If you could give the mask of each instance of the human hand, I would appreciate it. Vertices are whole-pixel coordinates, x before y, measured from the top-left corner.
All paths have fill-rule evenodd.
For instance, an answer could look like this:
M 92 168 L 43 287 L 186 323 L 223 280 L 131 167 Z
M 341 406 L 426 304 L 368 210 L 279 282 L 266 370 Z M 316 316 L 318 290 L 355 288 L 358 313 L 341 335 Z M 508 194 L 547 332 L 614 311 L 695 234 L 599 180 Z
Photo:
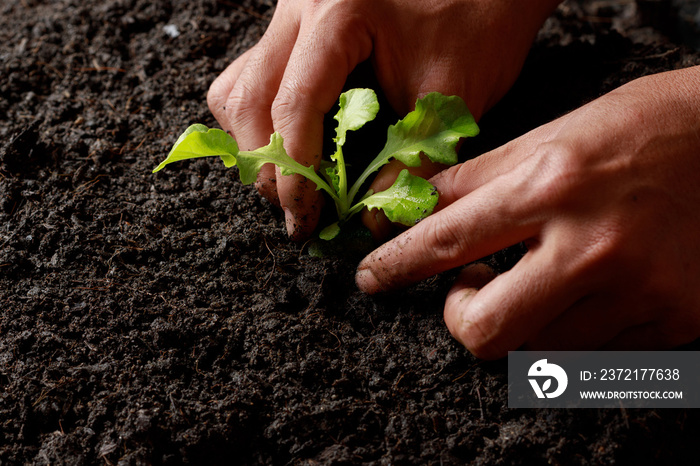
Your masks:
M 451 334 L 477 356 L 486 359 L 498 358 L 517 348 L 559 350 L 594 349 L 665 348 L 687 343 L 700 335 L 700 76 L 700 66 L 638 79 L 547 125 L 541 127 L 489 153 L 445 171 L 431 179 L 441 193 L 439 211 L 371 253 L 359 266 L 356 278 L 359 289 L 371 293 L 394 289 L 472 261 L 519 242 L 525 242 L 529 250 L 513 269 L 494 278 L 483 265 L 468 265 L 457 279 L 446 299 L 444 317 Z
M 223 128 L 231 132 L 244 151 L 267 145 L 271 133 L 276 130 L 284 137 L 286 151 L 301 164 L 318 166 L 321 156 L 323 118 L 337 100 L 348 75 L 357 64 L 371 57 L 379 83 L 396 111 L 402 114 L 412 109 L 416 99 L 432 91 L 462 96 L 477 119 L 506 92 L 517 76 L 537 30 L 559 0 L 543 0 L 538 3 L 502 0 L 280 0 L 268 30 L 258 44 L 235 60 L 212 84 L 208 96 L 210 110 Z M 284 209 L 289 234 L 294 238 L 304 238 L 315 228 L 320 212 L 321 197 L 312 183 L 300 176 L 283 176 L 271 165 L 265 165 L 258 178 L 258 191 Z M 423 173 L 434 174 L 440 167 L 423 167 Z M 387 178 L 386 172 L 379 176 L 380 183 Z

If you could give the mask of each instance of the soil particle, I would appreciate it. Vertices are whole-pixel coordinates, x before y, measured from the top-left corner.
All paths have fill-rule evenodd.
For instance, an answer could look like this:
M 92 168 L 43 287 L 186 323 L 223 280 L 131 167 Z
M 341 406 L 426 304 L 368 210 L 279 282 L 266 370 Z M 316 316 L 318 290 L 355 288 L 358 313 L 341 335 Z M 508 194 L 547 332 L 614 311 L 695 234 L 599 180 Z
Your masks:
M 359 293 L 352 280 L 359 255 L 318 258 L 287 238 L 282 213 L 215 160 L 199 160 L 151 175 L 151 171 L 181 131 L 194 121 L 216 126 L 204 100 L 209 84 L 226 65 L 260 39 L 274 11 L 273 1 L 141 0 L 4 1 L 0 7 L 0 406 L 0 463 L 5 464 L 466 464 L 698 464 L 698 410 L 508 410 L 506 361 L 479 362 L 450 337 L 442 321 L 442 303 L 457 272 L 448 272 L 395 294 L 373 297 Z M 645 21 L 650 2 L 608 1 L 568 1 L 548 20 L 513 91 L 481 121 L 482 134 L 463 147 L 463 158 L 489 150 L 638 76 L 700 63 L 699 54 L 662 36 Z M 507 270 L 523 253 L 522 245 L 486 259 L 495 270 Z

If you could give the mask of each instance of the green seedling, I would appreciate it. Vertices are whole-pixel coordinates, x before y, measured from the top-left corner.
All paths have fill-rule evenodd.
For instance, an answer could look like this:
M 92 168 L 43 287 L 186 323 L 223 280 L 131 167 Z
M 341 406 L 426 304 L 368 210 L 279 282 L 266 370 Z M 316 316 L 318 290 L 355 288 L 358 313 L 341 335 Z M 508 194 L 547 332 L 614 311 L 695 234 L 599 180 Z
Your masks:
M 444 96 L 439 93 L 432 93 L 417 101 L 415 110 L 389 128 L 385 146 L 353 184 L 349 186 L 343 149 L 348 132 L 357 130 L 374 119 L 379 109 L 376 93 L 369 89 L 353 89 L 340 95 L 339 110 L 334 118 L 338 122 L 335 139 L 336 150 L 329 160 L 324 160 L 318 173 L 314 168 L 301 165 L 286 153 L 281 135 L 276 132 L 272 134 L 268 145 L 252 151 L 240 151 L 235 140 L 224 131 L 199 124 L 192 125 L 179 137 L 165 160 L 152 171 L 158 172 L 166 165 L 176 161 L 207 156 L 219 156 L 227 167 L 238 166 L 242 184 L 254 183 L 262 166 L 267 163 L 273 163 L 281 169 L 282 175 L 301 174 L 315 183 L 317 189 L 325 191 L 334 201 L 339 220 L 324 228 L 318 236 L 329 241 L 338 234 L 342 225 L 364 208 L 382 210 L 391 221 L 410 226 L 431 214 L 438 200 L 437 190 L 426 180 L 402 170 L 393 185 L 385 191 L 375 193 L 370 190 L 356 201 L 360 189 L 369 177 L 392 159 L 397 159 L 409 167 L 420 166 L 422 153 L 434 162 L 451 165 L 457 162 L 455 147 L 460 138 L 478 135 L 479 129 L 463 100 L 457 96 Z

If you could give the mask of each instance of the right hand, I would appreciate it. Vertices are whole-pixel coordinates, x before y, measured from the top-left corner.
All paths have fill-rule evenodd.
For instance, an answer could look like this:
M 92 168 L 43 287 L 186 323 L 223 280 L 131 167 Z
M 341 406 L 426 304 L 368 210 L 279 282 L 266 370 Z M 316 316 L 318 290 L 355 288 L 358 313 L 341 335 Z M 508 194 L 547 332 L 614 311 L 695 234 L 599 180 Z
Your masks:
M 280 0 L 270 25 L 260 42 L 233 62 L 213 83 L 208 94 L 209 107 L 223 129 L 231 131 L 244 151 L 267 145 L 271 133 L 278 130 L 285 139 L 285 147 L 290 156 L 305 165 L 318 165 L 321 158 L 323 118 L 337 100 L 349 73 L 361 62 L 371 58 L 381 87 L 396 111 L 402 115 L 412 109 L 416 99 L 432 91 L 461 96 L 477 119 L 505 94 L 517 77 L 537 30 L 559 1 L 524 2 L 515 0 Z M 321 196 L 314 185 L 297 175 L 284 177 L 270 164 L 260 172 L 257 187 L 262 194 L 284 209 L 289 235 L 299 240 L 311 233 L 319 220 Z M 441 167 L 422 167 L 433 175 Z M 380 174 L 377 183 L 386 183 L 389 176 Z
M 430 179 L 441 194 L 436 212 L 373 252 L 359 264 L 356 278 L 359 289 L 369 293 L 394 290 L 449 269 L 464 265 L 514 244 L 524 242 L 529 250 L 512 269 L 496 277 L 482 264 L 471 264 L 462 271 L 446 299 L 444 314 L 449 331 L 476 356 L 487 359 L 503 358 L 511 350 L 669 349 L 700 337 L 700 156 L 700 66 L 639 78 L 490 152 L 453 167 Z

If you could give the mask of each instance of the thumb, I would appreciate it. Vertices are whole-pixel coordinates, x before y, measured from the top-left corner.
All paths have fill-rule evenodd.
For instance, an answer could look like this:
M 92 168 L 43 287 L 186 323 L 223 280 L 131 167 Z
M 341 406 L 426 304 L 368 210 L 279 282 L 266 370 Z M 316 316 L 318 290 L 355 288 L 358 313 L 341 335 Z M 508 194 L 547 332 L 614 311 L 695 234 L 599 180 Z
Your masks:
M 478 326 L 478 322 L 470 318 L 470 314 L 467 310 L 481 288 L 490 282 L 496 275 L 495 271 L 490 267 L 483 263 L 475 263 L 465 267 L 455 281 L 445 301 L 444 318 L 446 325 L 452 336 L 469 350 L 469 342 L 464 340 L 464 335 L 469 334 L 475 331 L 482 332 Z

